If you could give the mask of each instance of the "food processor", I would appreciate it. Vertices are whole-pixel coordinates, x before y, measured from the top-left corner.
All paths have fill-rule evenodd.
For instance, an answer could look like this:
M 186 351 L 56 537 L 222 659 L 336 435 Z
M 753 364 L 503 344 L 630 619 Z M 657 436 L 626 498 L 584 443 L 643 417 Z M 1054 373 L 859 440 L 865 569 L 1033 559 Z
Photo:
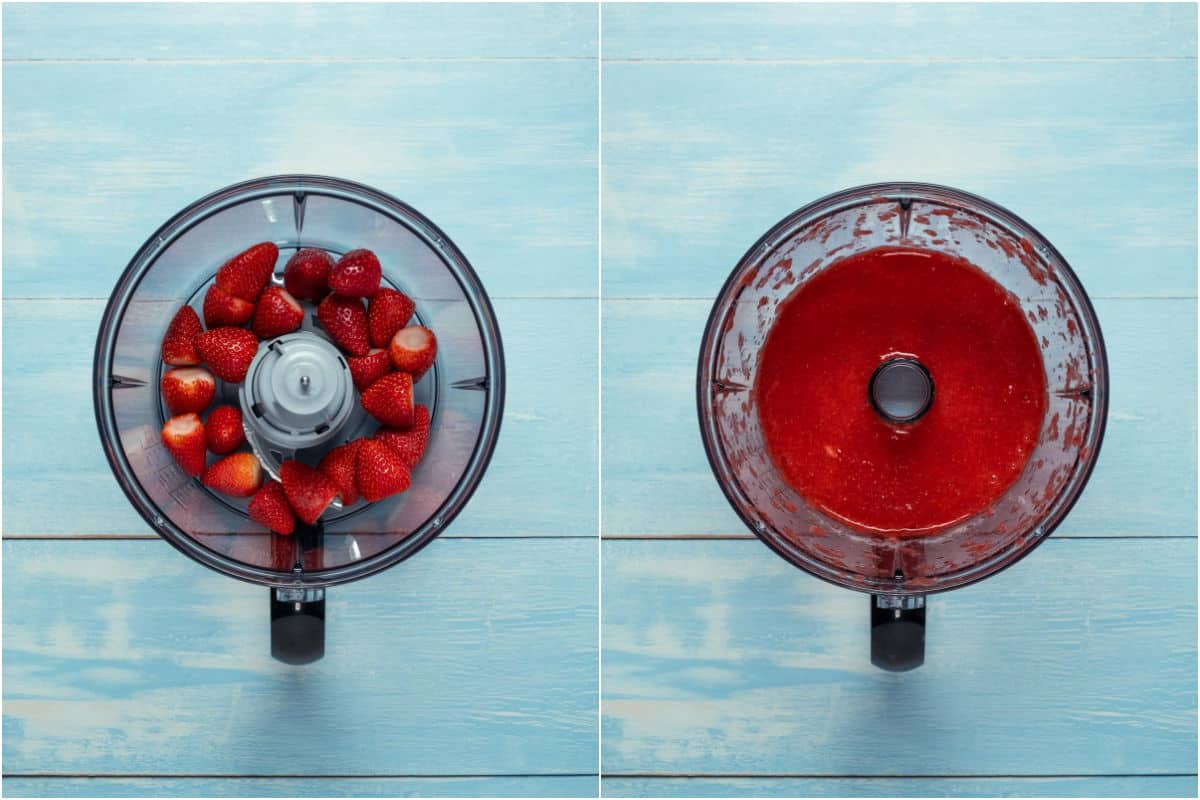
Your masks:
M 324 655 L 325 588 L 371 575 L 413 555 L 446 529 L 477 488 L 492 454 L 500 427 L 504 396 L 504 364 L 500 333 L 488 296 L 467 259 L 440 229 L 416 210 L 371 187 L 331 177 L 288 175 L 251 180 L 212 193 L 176 213 L 143 245 L 120 276 L 101 320 L 94 360 L 94 407 L 101 440 L 115 477 L 132 504 L 156 532 L 190 558 L 227 575 L 269 587 L 273 656 L 288 663 L 308 663 Z M 416 303 L 412 321 L 438 333 L 436 361 L 413 387 L 414 402 L 427 407 L 431 421 L 424 457 L 411 473 L 411 489 L 378 502 L 332 503 L 314 525 L 298 524 L 294 535 L 280 536 L 251 521 L 248 500 L 216 493 L 183 471 L 160 442 L 160 432 L 170 415 L 159 392 L 167 366 L 160 359 L 160 343 L 176 312 L 185 304 L 200 312 L 219 267 L 256 241 L 274 243 L 279 258 L 270 284 L 282 286 L 284 265 L 300 249 L 325 251 L 333 260 L 358 247 L 372 250 L 383 266 L 382 287 L 400 290 Z M 311 307 L 297 330 L 260 343 L 243 382 L 217 381 L 213 407 L 225 403 L 241 410 L 246 441 L 268 479 L 280 479 L 280 465 L 291 458 L 314 468 L 330 449 L 373 433 L 379 424 L 363 410 L 344 355 L 330 340 Z
M 731 505 L 757 537 L 792 564 L 820 578 L 870 595 L 871 660 L 881 668 L 902 672 L 924 663 L 926 595 L 968 585 L 1012 565 L 1050 535 L 1078 499 L 1096 462 L 1104 432 L 1108 397 L 1108 367 L 1099 323 L 1084 289 L 1062 255 L 1030 225 L 996 204 L 963 191 L 931 184 L 898 182 L 870 185 L 838 192 L 803 207 L 777 224 L 749 249 L 724 284 L 707 321 L 698 364 L 697 399 L 701 435 L 712 470 Z M 964 259 L 994 281 L 1029 322 L 1045 376 L 1045 410 L 1031 443 L 1032 450 L 1018 476 L 991 504 L 935 530 L 912 536 L 911 531 L 865 530 L 820 508 L 786 479 L 770 454 L 755 388 L 762 366 L 764 346 L 788 300 L 823 272 L 855 255 L 887 247 L 911 248 Z M 954 402 L 938 393 L 938 375 L 916 351 L 855 374 L 854 397 L 899 434 L 940 403 Z

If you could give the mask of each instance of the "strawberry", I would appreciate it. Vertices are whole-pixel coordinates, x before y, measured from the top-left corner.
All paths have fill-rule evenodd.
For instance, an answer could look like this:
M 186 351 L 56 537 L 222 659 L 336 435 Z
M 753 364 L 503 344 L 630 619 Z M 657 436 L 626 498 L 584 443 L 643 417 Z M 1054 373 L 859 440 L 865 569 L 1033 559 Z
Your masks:
M 256 456 L 248 452 L 240 452 L 225 457 L 207 468 L 204 472 L 202 479 L 203 484 L 213 490 L 234 497 L 249 497 L 257 491 L 263 481 L 263 471 Z
M 332 449 L 324 456 L 317 468 L 336 485 L 343 505 L 348 506 L 356 502 L 360 498 L 355 478 L 355 469 L 357 452 L 363 440 L 355 439 L 348 443 Z
M 345 254 L 334 264 L 329 276 L 329 285 L 333 292 L 351 297 L 369 297 L 379 288 L 382 272 L 379 260 L 372 251 L 365 249 L 356 249 Z
M 161 433 L 161 438 L 164 445 L 186 474 L 197 477 L 203 473 L 206 464 L 205 441 L 205 431 L 199 416 L 193 412 L 171 417 L 164 426 Z
M 338 487 L 321 472 L 295 460 L 288 460 L 281 465 L 280 472 L 283 488 L 289 503 L 299 519 L 309 525 L 314 524 L 330 503 L 338 494 Z
M 371 342 L 374 347 L 386 348 L 397 331 L 408 323 L 415 310 L 415 304 L 408 296 L 396 290 L 388 288 L 381 288 L 372 297 L 369 304 L 368 321 Z
M 230 453 L 238 449 L 243 443 L 245 439 L 241 411 L 233 406 L 223 405 L 215 408 L 209 415 L 205 425 L 205 431 L 208 450 L 215 454 L 222 455 Z
M 228 382 L 237 383 L 242 381 L 257 351 L 258 341 L 254 334 L 242 328 L 230 327 L 220 327 L 203 332 L 197 339 L 197 347 L 203 359 L 218 377 Z
M 383 443 L 372 440 L 364 440 L 358 450 L 356 466 L 357 483 L 363 499 L 369 502 L 375 502 L 391 495 L 407 490 L 411 484 L 411 476 L 409 470 L 401 460 L 399 456 Z
M 361 392 L 379 378 L 391 372 L 391 362 L 387 350 L 373 348 L 364 356 L 347 358 L 347 362 L 355 387 Z
M 222 266 L 216 275 L 215 284 L 228 294 L 252 302 L 256 300 L 272 276 L 278 256 L 278 248 L 272 242 L 264 242 L 255 245 L 233 257 Z
M 162 360 L 167 364 L 174 366 L 192 366 L 200 364 L 201 360 L 195 346 L 195 339 L 203 330 L 199 317 L 190 306 L 184 305 L 176 314 L 168 326 L 161 347 Z
M 265 289 L 258 301 L 254 314 L 251 329 L 261 340 L 271 339 L 293 331 L 299 328 L 304 318 L 304 310 L 291 294 L 279 286 L 271 285 Z
M 431 330 L 422 326 L 408 326 L 400 330 L 393 336 L 389 348 L 389 353 L 393 364 L 398 370 L 410 373 L 415 381 L 419 380 L 434 362 L 437 350 L 436 337 Z
M 293 533 L 295 525 L 295 517 L 288 502 L 281 484 L 276 481 L 269 481 L 255 493 L 248 506 L 248 514 L 252 520 L 274 532 L 286 536 Z
M 352 356 L 365 356 L 370 349 L 366 314 L 360 299 L 332 294 L 320 303 L 317 310 L 318 321 L 335 342 Z
M 287 290 L 296 299 L 318 302 L 329 293 L 328 278 L 333 265 L 333 260 L 325 251 L 314 249 L 303 249 L 296 252 L 288 261 L 284 271 L 284 283 Z
M 202 412 L 211 402 L 215 393 L 215 381 L 213 375 L 207 370 L 196 367 L 181 367 L 168 370 L 164 375 L 161 382 L 161 390 L 164 401 L 172 415 Z
M 430 429 L 430 416 L 428 408 L 423 405 L 415 405 L 413 426 L 407 430 L 388 428 L 380 428 L 373 438 L 391 448 L 410 469 L 415 468 L 423 456 L 428 441 Z
M 244 324 L 253 316 L 255 308 L 254 304 L 223 291 L 220 287 L 213 285 L 208 290 L 205 296 L 203 307 L 205 324 L 210 328 L 224 326 L 238 326 Z
M 414 415 L 412 376 L 406 373 L 389 373 L 371 384 L 361 395 L 361 402 L 365 410 L 385 426 L 407 428 L 412 425 Z

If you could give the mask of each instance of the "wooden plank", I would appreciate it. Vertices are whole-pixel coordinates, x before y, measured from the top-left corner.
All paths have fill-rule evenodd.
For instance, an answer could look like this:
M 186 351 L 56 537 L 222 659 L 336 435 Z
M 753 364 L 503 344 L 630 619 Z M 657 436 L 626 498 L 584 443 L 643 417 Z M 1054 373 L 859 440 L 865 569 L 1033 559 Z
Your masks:
M 1145 4 L 1042 4 L 1011 7 L 965 3 L 930 6 L 918 4 L 876 4 L 854 8 L 839 4 L 606 4 L 603 11 L 604 59 L 787 59 L 951 59 L 1196 58 L 1196 9 L 1189 5 Z
M 597 163 L 596 64 L 588 61 L 488 63 L 314 63 L 181 65 L 129 64 L 13 64 L 4 69 L 4 239 L 5 297 L 106 297 L 137 248 L 176 211 L 211 191 L 256 176 L 300 172 L 327 174 L 364 182 L 410 203 L 441 227 L 473 264 L 492 297 L 597 296 Z
M 746 534 L 746 528 L 728 505 L 714 479 L 701 444 L 695 410 L 696 357 L 711 301 L 605 301 L 603 312 L 603 531 L 604 535 Z M 1096 303 L 1110 358 L 1111 409 L 1101 457 L 1084 494 L 1056 535 L 1097 536 L 1143 534 L 1196 535 L 1196 301 L 1182 300 L 1106 300 Z
M 1028 220 L 1063 252 L 1093 296 L 1196 295 L 1196 67 L 1193 61 L 981 64 L 902 64 L 606 63 L 603 68 L 604 297 L 712 297 L 747 249 L 776 222 L 800 206 L 842 188 L 886 180 L 919 180 L 948 184 L 988 197 Z
M 597 748 L 597 549 L 594 541 L 534 539 L 518 541 L 437 541 L 412 559 L 367 580 L 329 590 L 326 658 L 306 667 L 285 666 L 269 657 L 267 590 L 210 573 L 159 542 L 4 541 L 4 764 L 6 775 L 41 773 L 140 775 L 390 775 L 595 774 Z
M 800 573 L 758 542 L 606 542 L 603 546 L 603 773 L 823 775 L 1047 775 L 1194 774 L 1196 767 L 1196 544 L 1195 540 L 1085 541 L 1051 539 L 1029 558 L 980 583 L 929 600 L 927 662 L 912 673 L 887 673 L 869 664 L 867 598 Z
M 504 342 L 508 380 L 505 415 L 494 458 L 477 492 L 450 530 L 451 535 L 596 535 L 598 423 L 596 419 L 597 309 L 595 300 L 499 300 L 495 304 Z M 104 305 L 102 301 L 4 301 L 4 443 L 3 520 L 5 534 L 67 535 L 106 533 L 152 533 L 119 490 L 98 441 L 91 399 L 92 348 Z M 64 502 L 64 487 L 69 487 L 70 502 Z
M 529 776 L 525 777 L 414 778 L 193 778 L 156 777 L 152 778 L 4 778 L 3 784 L 4 795 L 11 797 L 297 797 L 318 795 L 324 797 L 594 797 L 598 795 L 596 777 Z
M 179 9 L 133 4 L 65 4 L 49 10 L 35 4 L 16 3 L 4 5 L 4 60 L 84 59 L 161 60 L 222 59 L 306 59 L 523 58 L 597 58 L 597 18 L 595 6 L 542 3 L 515 4 L 498 7 L 490 4 L 340 4 L 336 7 L 319 4 L 244 4 L 234 13 L 220 4 L 196 3 Z

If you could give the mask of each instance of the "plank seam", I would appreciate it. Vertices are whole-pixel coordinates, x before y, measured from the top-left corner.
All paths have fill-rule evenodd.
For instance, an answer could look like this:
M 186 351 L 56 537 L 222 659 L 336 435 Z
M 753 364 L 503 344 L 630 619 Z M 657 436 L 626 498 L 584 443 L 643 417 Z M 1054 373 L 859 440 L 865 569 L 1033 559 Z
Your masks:
M 775 65 L 835 65 L 858 64 L 868 65 L 883 64 L 988 64 L 1096 63 L 1159 62 L 1185 62 L 1198 60 L 1196 56 L 1090 56 L 1068 57 L 943 57 L 837 58 L 665 58 L 656 57 L 636 58 L 612 58 L 607 56 L 602 58 L 603 65 L 615 64 L 632 65 L 650 64 Z
M 845 780 L 883 779 L 944 780 L 979 779 L 1046 779 L 1132 778 L 1197 777 L 1197 773 L 1179 772 L 1158 773 L 1010 773 L 989 774 L 977 773 L 955 774 L 846 774 L 822 773 L 605 773 L 601 776 L 606 779 L 752 779 L 775 780 L 786 779 Z
M 251 774 L 221 773 L 69 773 L 44 772 L 40 773 L 2 773 L 4 779 L 16 778 L 25 779 L 176 779 L 180 780 L 201 779 L 237 779 L 260 780 L 295 779 L 355 780 L 386 779 L 447 779 L 532 778 L 586 778 L 598 776 L 593 772 L 567 773 L 463 773 L 365 774 L 351 773 L 305 774 L 275 773 Z
M 377 64 L 400 63 L 446 63 L 450 62 L 469 63 L 544 62 L 595 62 L 599 60 L 596 55 L 588 56 L 494 56 L 457 57 L 453 56 L 373 57 L 253 58 L 182 58 L 166 59 L 142 58 L 138 59 L 116 58 L 38 58 L 4 59 L 4 65 L 66 65 L 89 64 L 143 66 L 200 65 L 205 66 L 260 64 Z

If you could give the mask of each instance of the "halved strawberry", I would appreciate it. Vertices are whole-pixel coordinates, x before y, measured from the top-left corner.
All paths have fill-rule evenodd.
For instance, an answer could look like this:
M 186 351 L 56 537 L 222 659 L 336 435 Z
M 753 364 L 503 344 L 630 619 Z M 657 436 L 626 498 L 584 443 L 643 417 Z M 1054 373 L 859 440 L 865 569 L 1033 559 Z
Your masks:
M 256 492 L 248 506 L 248 514 L 252 520 L 274 532 L 286 536 L 293 533 L 295 525 L 295 517 L 288 502 L 281 484 L 276 481 L 269 481 Z
M 365 356 L 370 348 L 366 315 L 361 299 L 332 294 L 319 304 L 317 314 L 320 324 L 339 346 L 353 356 Z
M 207 290 L 204 301 L 203 308 L 205 324 L 210 328 L 225 326 L 239 326 L 250 320 L 254 313 L 255 307 L 253 303 L 234 296 L 226 292 L 214 284 Z
M 369 332 L 372 345 L 381 348 L 386 348 L 397 331 L 408 324 L 415 310 L 415 304 L 408 296 L 396 290 L 388 288 L 381 288 L 371 298 L 369 303 L 368 318 Z
M 389 373 L 392 369 L 389 355 L 386 350 L 373 348 L 364 356 L 347 358 L 347 363 L 355 386 L 360 392 L 364 390 L 379 378 Z
M 271 278 L 278 258 L 278 248 L 272 242 L 264 242 L 255 245 L 236 255 L 224 264 L 217 273 L 215 282 L 223 291 L 247 301 L 254 302 Z
M 411 484 L 410 471 L 397 454 L 384 444 L 373 440 L 364 440 L 358 450 L 356 468 L 356 478 L 362 498 L 368 502 L 375 502 L 391 495 L 407 490 Z
M 163 399 L 172 415 L 191 413 L 198 413 L 206 409 L 211 402 L 215 393 L 215 381 L 213 375 L 207 370 L 196 367 L 181 367 L 169 370 L 164 374 L 161 383 L 161 388 Z
M 227 456 L 205 469 L 202 479 L 202 483 L 215 491 L 234 497 L 248 497 L 254 494 L 262 484 L 263 472 L 257 457 L 248 451 Z
M 328 278 L 333 265 L 333 260 L 325 251 L 314 249 L 303 249 L 296 252 L 286 264 L 284 272 L 284 286 L 297 299 L 318 302 L 329 293 Z
M 206 440 L 208 449 L 215 454 L 222 455 L 236 451 L 245 441 L 241 410 L 231 405 L 223 405 L 215 408 L 209 415 L 205 425 Z
M 430 413 L 425 405 L 415 405 L 413 426 L 406 430 L 391 428 L 381 428 L 376 432 L 374 439 L 383 443 L 390 447 L 410 469 L 415 468 L 422 458 L 428 442 L 430 427 Z
M 171 417 L 164 426 L 161 433 L 161 438 L 164 445 L 187 475 L 199 477 L 204 471 L 206 462 L 204 427 L 199 416 L 193 412 Z
M 389 353 L 393 364 L 398 370 L 410 373 L 415 381 L 419 380 L 434 362 L 437 350 L 437 338 L 430 329 L 422 326 L 408 326 L 400 330 L 393 336 L 389 348 Z
M 407 428 L 412 425 L 414 416 L 412 376 L 407 373 L 396 372 L 388 374 L 371 384 L 361 395 L 361 402 L 365 410 L 385 426 Z
M 192 366 L 202 363 L 195 346 L 195 339 L 203 330 L 199 317 L 190 306 L 184 305 L 176 314 L 170 323 L 164 336 L 161 348 L 162 361 L 173 366 Z
M 379 260 L 372 251 L 365 249 L 357 249 L 346 253 L 334 265 L 329 276 L 329 286 L 336 293 L 351 297 L 369 297 L 379 288 L 382 272 Z
M 348 443 L 335 448 L 326 453 L 317 468 L 336 485 L 343 505 L 348 506 L 356 502 L 360 498 L 355 478 L 355 469 L 357 452 L 363 440 L 355 439 Z
M 203 332 L 197 339 L 197 347 L 203 359 L 217 376 L 223 380 L 233 383 L 242 382 L 258 348 L 258 340 L 252 332 L 241 328 L 231 327 L 220 327 Z
M 259 299 L 254 313 L 251 329 L 261 340 L 271 339 L 293 331 L 299 328 L 304 318 L 304 310 L 294 297 L 282 287 L 271 285 L 264 290 Z
M 327 507 L 338 494 L 338 486 L 321 472 L 295 460 L 288 460 L 281 465 L 280 472 L 283 488 L 289 503 L 299 519 L 309 525 L 314 524 Z

